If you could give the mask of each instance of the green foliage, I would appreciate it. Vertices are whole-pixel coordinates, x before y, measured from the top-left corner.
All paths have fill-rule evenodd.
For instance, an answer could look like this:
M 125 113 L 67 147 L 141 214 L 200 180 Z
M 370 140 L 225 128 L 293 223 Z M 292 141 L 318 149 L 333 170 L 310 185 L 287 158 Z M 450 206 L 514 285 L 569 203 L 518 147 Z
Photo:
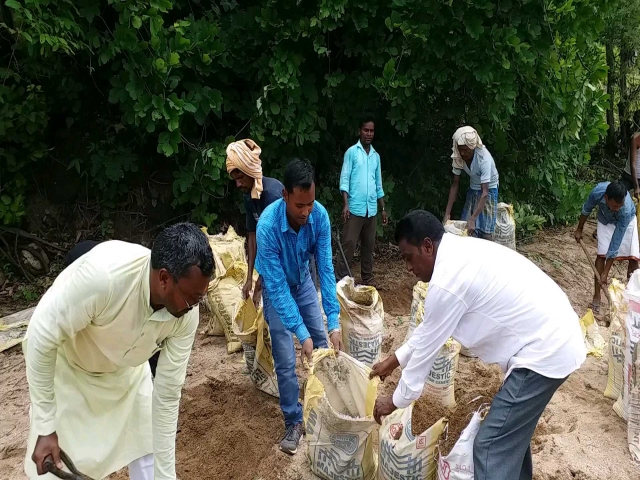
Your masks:
M 220 220 L 238 220 L 237 193 L 231 188 L 225 166 L 225 145 L 232 139 L 252 136 L 262 147 L 265 173 L 277 176 L 288 159 L 296 155 L 311 159 L 318 173 L 318 196 L 336 221 L 342 206 L 337 184 L 343 151 L 356 140 L 357 119 L 363 110 L 377 114 L 375 148 L 381 153 L 388 210 L 393 219 L 417 205 L 437 211 L 445 207 L 450 165 L 451 133 L 463 123 L 476 126 L 496 159 L 501 178 L 501 197 L 531 205 L 528 223 L 538 225 L 539 214 L 549 221 L 564 222 L 574 219 L 584 190 L 580 176 L 589 161 L 589 151 L 607 129 L 603 114 L 608 99 L 601 86 L 607 71 L 598 39 L 609 2 L 602 0 L 472 0 L 440 0 L 377 2 L 357 0 L 327 0 L 312 2 L 263 0 L 206 2 L 179 0 L 7 0 L 2 15 L 3 46 L 0 94 L 0 143 L 2 147 L 0 219 L 7 224 L 20 222 L 30 168 L 60 162 L 91 186 L 91 193 L 110 207 L 154 172 L 171 172 L 174 209 L 191 211 L 193 219 L 209 226 Z M 51 138 L 65 133 L 73 139 L 60 148 Z

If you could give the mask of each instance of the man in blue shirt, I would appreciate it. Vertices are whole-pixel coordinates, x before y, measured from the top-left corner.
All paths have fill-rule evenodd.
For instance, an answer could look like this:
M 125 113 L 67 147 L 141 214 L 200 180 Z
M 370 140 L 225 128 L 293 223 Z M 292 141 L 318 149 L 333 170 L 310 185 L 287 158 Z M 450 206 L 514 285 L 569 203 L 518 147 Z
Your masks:
M 262 176 L 261 149 L 251 138 L 239 141 L 230 143 L 227 148 L 227 155 L 226 166 L 228 172 L 235 182 L 236 186 L 242 191 L 246 213 L 247 244 L 248 258 L 248 274 L 243 290 L 243 298 L 247 298 L 253 286 L 253 275 L 257 249 L 256 242 L 256 229 L 258 220 L 266 207 L 275 201 L 281 198 L 284 188 L 281 182 L 276 179 Z M 259 276 L 255 286 L 253 298 L 255 305 L 259 302 L 262 286 L 262 280 Z
M 287 165 L 284 176 L 284 196 L 267 207 L 263 212 L 257 227 L 257 255 L 256 268 L 263 280 L 263 298 L 264 316 L 271 334 L 272 349 L 280 396 L 280 405 L 284 416 L 286 432 L 279 446 L 282 451 L 292 455 L 296 453 L 303 432 L 302 419 L 302 408 L 299 402 L 299 387 L 295 369 L 296 360 L 292 334 L 296 336 L 302 346 L 302 356 L 311 362 L 313 348 L 327 348 L 327 336 L 318 299 L 310 273 L 309 262 L 311 255 L 315 256 L 324 309 L 327 319 L 329 337 L 335 349 L 342 350 L 342 340 L 339 321 L 339 309 L 332 259 L 330 222 L 326 209 L 315 200 L 314 169 L 306 162 L 296 159 Z
M 382 214 L 383 225 L 386 225 L 388 220 L 384 202 L 384 193 L 382 185 L 380 156 L 371 144 L 374 137 L 375 124 L 373 116 L 367 114 L 361 118 L 359 132 L 360 140 L 346 151 L 340 178 L 340 190 L 344 200 L 343 215 L 344 227 L 342 243 L 345 259 L 339 258 L 337 266 L 337 278 L 340 279 L 349 275 L 348 267 L 352 260 L 358 239 L 361 243 L 361 279 L 363 284 L 373 285 L 373 257 L 376 233 L 376 219 L 379 204 Z
M 624 184 L 620 182 L 601 182 L 593 189 L 583 207 L 579 223 L 574 236 L 578 242 L 582 241 L 584 224 L 594 208 L 598 205 L 598 218 L 597 229 L 598 251 L 595 265 L 601 277 L 595 279 L 595 290 L 592 305 L 593 312 L 599 313 L 601 285 L 606 287 L 611 266 L 615 260 L 628 260 L 628 278 L 638 267 L 638 260 L 640 256 L 636 215 L 634 203 Z

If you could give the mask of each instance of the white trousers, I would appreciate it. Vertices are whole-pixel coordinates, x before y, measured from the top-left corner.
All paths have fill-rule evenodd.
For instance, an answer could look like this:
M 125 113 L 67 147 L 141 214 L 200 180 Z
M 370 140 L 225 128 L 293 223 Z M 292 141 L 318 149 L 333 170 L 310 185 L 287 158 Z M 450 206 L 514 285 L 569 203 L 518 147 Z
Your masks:
M 132 462 L 128 465 L 129 476 L 130 480 L 154 480 L 154 461 L 153 454 L 149 454 L 145 456 L 137 459 Z

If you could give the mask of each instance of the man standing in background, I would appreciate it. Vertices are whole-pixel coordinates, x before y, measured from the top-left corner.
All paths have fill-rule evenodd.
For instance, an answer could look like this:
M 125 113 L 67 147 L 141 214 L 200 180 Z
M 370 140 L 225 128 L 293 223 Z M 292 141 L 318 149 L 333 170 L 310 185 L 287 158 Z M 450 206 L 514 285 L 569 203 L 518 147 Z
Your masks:
M 359 129 L 360 140 L 346 151 L 340 178 L 340 189 L 344 200 L 343 215 L 344 227 L 342 243 L 345 259 L 339 258 L 336 271 L 338 280 L 349 275 L 348 267 L 352 260 L 358 239 L 361 243 L 361 284 L 373 285 L 374 281 L 373 272 L 373 257 L 376 233 L 376 222 L 379 204 L 382 214 L 383 225 L 387 224 L 388 219 L 384 203 L 384 193 L 382 185 L 380 156 L 371 144 L 374 137 L 375 123 L 372 115 L 366 114 L 361 119 Z
M 283 196 L 284 185 L 276 179 L 262 176 L 261 149 L 251 138 L 238 141 L 230 143 L 227 148 L 227 157 L 226 164 L 227 170 L 237 186 L 243 193 L 246 217 L 248 263 L 248 274 L 243 290 L 243 298 L 247 298 L 253 286 L 253 273 L 257 250 L 256 237 L 257 222 L 266 207 Z M 260 276 L 256 283 L 253 297 L 254 303 L 258 303 L 262 287 L 262 279 Z

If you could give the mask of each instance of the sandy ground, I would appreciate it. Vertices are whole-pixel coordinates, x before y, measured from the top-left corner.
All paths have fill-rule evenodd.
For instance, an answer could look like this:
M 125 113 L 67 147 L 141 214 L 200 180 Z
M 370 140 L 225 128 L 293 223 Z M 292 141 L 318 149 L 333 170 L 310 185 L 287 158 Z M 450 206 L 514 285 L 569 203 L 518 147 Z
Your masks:
M 179 431 L 177 439 L 177 469 L 180 480 L 208 478 L 248 480 L 269 479 L 311 479 L 304 442 L 296 457 L 287 457 L 275 448 L 283 428 L 278 400 L 256 390 L 243 370 L 244 364 L 241 354 L 227 355 L 223 338 L 209 337 L 199 334 L 191 357 L 180 410 Z M 541 419 L 533 444 L 535 476 L 538 480 L 580 479 L 585 480 L 628 480 L 640 478 L 640 468 L 631 461 L 626 444 L 626 425 L 611 409 L 613 402 L 602 395 L 607 379 L 607 359 L 590 357 L 581 369 L 570 377 L 554 397 Z M 18 347 L 0 355 L 0 479 L 21 480 L 25 478 L 22 469 L 28 425 L 29 401 L 22 354 Z M 582 252 L 572 239 L 569 230 L 542 234 L 533 242 L 522 247 L 521 251 L 553 277 L 567 293 L 579 314 L 583 314 L 591 301 L 592 276 Z M 387 249 L 375 262 L 386 312 L 384 352 L 391 352 L 401 344 L 408 326 L 407 318 L 414 278 L 405 272 L 403 263 L 394 256 L 393 249 Z M 486 376 L 500 375 L 494 366 L 485 365 L 480 360 L 461 357 L 455 390 L 478 387 Z M 381 386 L 381 393 L 391 392 L 398 378 L 397 373 Z M 112 476 L 111 480 L 124 480 L 129 477 L 125 469 Z M 595 242 L 587 235 L 588 246 L 595 253 Z M 625 269 L 617 268 L 616 276 L 621 277 Z M 608 331 L 602 326 L 601 332 L 607 339 Z M 202 327 L 207 323 L 206 315 L 202 315 Z M 304 373 L 300 368 L 299 375 L 303 381 Z

